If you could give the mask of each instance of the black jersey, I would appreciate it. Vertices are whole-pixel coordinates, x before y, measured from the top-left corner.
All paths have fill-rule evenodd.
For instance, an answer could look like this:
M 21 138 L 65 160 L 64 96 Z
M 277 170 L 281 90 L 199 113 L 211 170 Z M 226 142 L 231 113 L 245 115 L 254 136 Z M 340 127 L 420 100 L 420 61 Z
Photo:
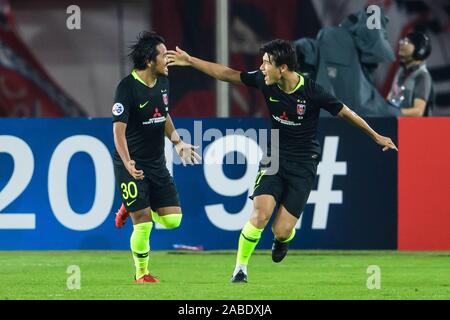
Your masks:
M 138 161 L 143 161 L 147 164 L 153 166 L 157 166 L 165 163 L 164 149 L 165 141 L 165 124 L 169 106 L 169 81 L 167 77 L 158 77 L 155 84 L 152 88 L 146 85 L 144 81 L 140 79 L 134 70 L 130 75 L 124 78 L 119 84 L 116 90 L 112 112 L 113 114 L 113 122 L 119 121 L 127 124 L 126 133 L 126 139 L 131 159 Z M 116 149 L 114 156 L 116 161 L 121 161 Z
M 261 71 L 254 71 L 252 72 L 242 72 L 240 77 L 244 84 L 261 90 L 264 96 L 270 114 L 272 129 L 279 129 L 279 154 L 280 158 L 295 160 L 300 160 L 308 158 L 314 158 L 320 156 L 320 146 L 316 137 L 320 108 L 323 108 L 335 116 L 339 113 L 344 104 L 318 84 L 310 79 L 299 74 L 300 81 L 291 93 L 287 93 L 280 89 L 277 84 L 269 86 L 265 84 L 264 76 Z

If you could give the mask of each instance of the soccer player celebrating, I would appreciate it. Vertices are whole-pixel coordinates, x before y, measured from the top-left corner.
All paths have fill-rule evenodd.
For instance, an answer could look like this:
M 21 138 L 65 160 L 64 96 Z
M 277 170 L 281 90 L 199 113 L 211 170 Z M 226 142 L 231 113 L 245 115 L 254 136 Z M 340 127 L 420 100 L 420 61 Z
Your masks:
M 114 141 L 116 150 L 113 157 L 116 182 L 121 192 L 124 209 L 116 220 L 120 220 L 122 225 L 129 213 L 133 223 L 133 231 L 130 241 L 131 249 L 136 269 L 135 279 L 137 283 L 159 282 L 159 280 L 151 275 L 148 270 L 150 243 L 150 235 L 154 220 L 170 229 L 180 226 L 182 215 L 178 194 L 172 178 L 166 167 L 166 163 L 164 151 L 164 139 L 165 135 L 172 141 L 183 163 L 196 164 L 200 158 L 193 146 L 182 141 L 176 131 L 168 111 L 169 99 L 168 62 L 166 45 L 163 38 L 154 32 L 142 32 L 138 37 L 137 41 L 131 48 L 130 56 L 134 65 L 134 69 L 131 74 L 121 80 L 116 90 L 112 111 L 113 115 L 113 127 Z
M 383 147 L 383 151 L 390 149 L 398 150 L 390 138 L 379 135 L 361 118 L 331 94 L 327 93 L 320 85 L 294 71 L 296 64 L 296 53 L 290 42 L 277 39 L 266 44 L 260 49 L 263 56 L 260 70 L 249 72 L 240 72 L 219 64 L 208 62 L 194 57 L 177 47 L 175 51 L 169 51 L 169 66 L 190 66 L 217 79 L 236 84 L 244 84 L 262 91 L 268 107 L 273 128 L 279 130 L 279 169 L 276 174 L 269 175 L 261 162 L 252 197 L 254 206 L 250 219 L 243 228 L 239 239 L 236 266 L 231 279 L 232 283 L 247 282 L 247 264 L 276 206 L 278 210 L 272 226 L 274 237 L 272 249 L 272 261 L 281 262 L 288 252 L 288 243 L 295 237 L 295 226 L 307 202 L 315 177 L 320 156 L 320 150 L 316 135 L 320 109 L 323 108 L 335 116 L 343 118 L 370 136 L 375 142 Z

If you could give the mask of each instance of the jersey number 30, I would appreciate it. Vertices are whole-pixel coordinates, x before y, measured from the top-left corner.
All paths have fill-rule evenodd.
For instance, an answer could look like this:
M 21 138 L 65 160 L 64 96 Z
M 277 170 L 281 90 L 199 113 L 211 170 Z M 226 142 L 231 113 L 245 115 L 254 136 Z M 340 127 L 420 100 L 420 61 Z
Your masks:
M 123 183 L 121 184 L 122 196 L 124 200 L 128 200 L 129 198 L 133 199 L 137 197 L 138 193 L 136 183 L 132 181 L 132 182 L 127 183 L 129 184 Z

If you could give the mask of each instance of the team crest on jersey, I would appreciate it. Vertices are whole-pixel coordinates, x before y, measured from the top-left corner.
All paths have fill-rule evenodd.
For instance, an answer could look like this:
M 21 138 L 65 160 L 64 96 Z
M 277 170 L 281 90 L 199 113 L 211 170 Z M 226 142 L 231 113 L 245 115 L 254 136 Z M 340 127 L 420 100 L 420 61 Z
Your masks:
M 118 116 L 119 116 L 124 112 L 124 108 L 122 104 L 120 103 L 115 103 L 113 106 L 112 111 L 113 115 Z
M 165 93 L 162 95 L 164 104 L 167 106 L 169 102 L 168 96 L 169 95 Z
M 304 104 L 297 104 L 297 114 L 300 115 L 304 115 L 306 111 L 306 105 Z

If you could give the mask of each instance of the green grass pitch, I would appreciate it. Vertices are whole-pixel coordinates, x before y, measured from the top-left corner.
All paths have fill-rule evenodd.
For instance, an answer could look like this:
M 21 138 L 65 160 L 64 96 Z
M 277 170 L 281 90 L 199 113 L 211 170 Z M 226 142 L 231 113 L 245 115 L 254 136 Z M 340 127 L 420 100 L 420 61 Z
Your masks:
M 182 252 L 176 251 L 156 251 L 150 253 L 150 269 L 162 282 L 157 284 L 134 284 L 132 279 L 134 272 L 130 251 L 0 251 L 0 299 L 90 299 L 101 300 L 105 299 L 194 300 L 198 299 L 237 300 L 261 300 L 265 299 L 284 300 L 311 299 L 450 299 L 450 252 L 349 251 L 315 251 L 291 250 L 283 262 L 276 264 L 272 262 L 269 251 L 256 251 L 249 264 L 249 284 L 230 284 L 229 280 L 234 267 L 235 253 L 231 251 Z M 71 265 L 79 266 L 81 273 L 80 290 L 68 290 L 67 285 L 68 274 L 66 269 Z M 367 280 L 371 275 L 366 271 L 370 265 L 379 266 L 381 273 L 381 289 L 367 289 Z

